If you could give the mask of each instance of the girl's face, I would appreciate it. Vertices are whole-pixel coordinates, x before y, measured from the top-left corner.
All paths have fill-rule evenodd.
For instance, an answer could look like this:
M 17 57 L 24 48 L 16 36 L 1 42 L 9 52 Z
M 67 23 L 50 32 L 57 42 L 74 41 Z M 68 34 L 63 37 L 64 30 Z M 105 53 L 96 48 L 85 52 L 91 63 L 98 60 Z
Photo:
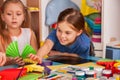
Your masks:
M 2 19 L 6 24 L 9 30 L 9 28 L 17 28 L 21 27 L 22 22 L 23 24 L 24 19 L 24 15 L 23 8 L 20 4 L 16 3 L 9 3 L 5 8 L 4 12 L 1 17 L 2 17 Z
M 57 32 L 57 37 L 59 41 L 62 45 L 70 45 L 71 44 L 76 40 L 77 36 L 79 36 L 82 32 L 82 30 L 81 30 L 78 32 L 72 29 L 73 27 L 74 29 L 74 26 L 65 21 L 64 21 L 60 23 L 58 23 Z

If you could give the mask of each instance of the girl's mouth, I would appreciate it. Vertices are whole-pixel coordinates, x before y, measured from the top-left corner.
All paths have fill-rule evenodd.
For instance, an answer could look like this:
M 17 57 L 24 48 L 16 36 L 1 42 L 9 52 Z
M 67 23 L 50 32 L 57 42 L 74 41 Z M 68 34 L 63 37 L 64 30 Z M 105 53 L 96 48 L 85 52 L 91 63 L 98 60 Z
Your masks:
M 12 22 L 12 24 L 17 24 L 17 22 Z
M 65 43 L 67 41 L 65 40 L 60 39 L 61 44 L 62 43 Z

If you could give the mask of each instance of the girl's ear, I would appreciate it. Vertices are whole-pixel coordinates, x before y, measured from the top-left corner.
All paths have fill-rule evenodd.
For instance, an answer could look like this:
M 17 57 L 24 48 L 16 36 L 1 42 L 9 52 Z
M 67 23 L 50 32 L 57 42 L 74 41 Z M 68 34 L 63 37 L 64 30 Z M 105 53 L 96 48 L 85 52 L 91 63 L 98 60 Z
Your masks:
M 78 31 L 77 36 L 81 35 L 83 31 L 82 29 Z

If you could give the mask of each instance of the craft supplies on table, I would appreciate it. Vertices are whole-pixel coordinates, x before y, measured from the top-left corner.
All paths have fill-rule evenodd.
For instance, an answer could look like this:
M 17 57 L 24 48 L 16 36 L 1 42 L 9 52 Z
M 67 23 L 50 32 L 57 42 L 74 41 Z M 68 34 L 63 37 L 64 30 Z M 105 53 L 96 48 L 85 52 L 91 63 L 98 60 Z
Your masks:
M 86 78 L 93 77 L 91 78 L 96 78 L 96 72 L 93 70 L 90 70 L 86 71 Z
M 83 71 L 87 71 L 90 70 L 89 67 L 81 67 L 82 72 Z
M 97 67 L 93 69 L 96 71 L 96 77 L 99 78 L 102 76 L 102 72 L 103 68 Z
M 70 74 L 72 77 L 73 78 L 69 80 L 75 79 L 73 80 L 83 80 L 88 79 L 89 80 L 89 78 L 92 78 L 92 80 L 97 79 L 96 80 L 98 79 L 96 75 L 96 70 L 94 70 L 100 67 L 97 67 L 93 68 L 92 66 L 88 67 L 82 67 L 75 65 L 67 65 L 69 66 L 62 67 L 58 69 L 52 71 L 51 74 L 59 74 L 57 75 L 66 74 Z M 101 72 L 100 76 L 102 74 Z M 101 67 L 100 68 L 101 70 Z M 102 69 L 103 69 L 103 68 L 102 67 Z M 95 79 L 93 79 L 93 78 L 94 78 Z M 64 80 L 64 79 L 63 78 L 63 80 Z
M 45 76 L 44 75 L 43 73 L 37 73 L 31 72 L 29 72 L 34 74 L 32 74 L 26 73 L 28 74 L 20 78 L 20 80 L 29 80 L 30 77 L 32 79 L 30 80 L 37 78 L 35 79 L 42 80 L 48 80 L 46 79 L 50 80 L 48 79 L 53 80 L 60 80 L 58 79 L 63 80 L 78 80 L 79 78 L 80 77 L 74 74 L 78 74 L 79 72 L 79 71 L 83 71 L 84 72 L 88 70 L 94 70 L 96 68 L 100 68 L 98 67 L 102 68 L 103 68 L 103 67 L 94 63 L 90 62 L 91 63 L 87 63 L 75 65 L 62 64 L 56 65 L 54 65 L 50 66 L 52 65 L 46 66 L 51 69 L 51 71 L 49 75 Z M 86 79 L 86 75 L 85 73 L 85 77 Z M 37 70 L 36 68 L 35 70 Z M 76 73 L 77 71 L 78 73 Z M 35 66 L 34 67 L 35 69 Z
M 83 71 L 77 71 L 75 72 L 75 76 L 76 76 L 78 80 L 84 80 L 85 78 L 85 72 Z
M 112 77 L 112 70 L 104 69 L 102 72 L 102 76 L 108 77 L 106 78 Z

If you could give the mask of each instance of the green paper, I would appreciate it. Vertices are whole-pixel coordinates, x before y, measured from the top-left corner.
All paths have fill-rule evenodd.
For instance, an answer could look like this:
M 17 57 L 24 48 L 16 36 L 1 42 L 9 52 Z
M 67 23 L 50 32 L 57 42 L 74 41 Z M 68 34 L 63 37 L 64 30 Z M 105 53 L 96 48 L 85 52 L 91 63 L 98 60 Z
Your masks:
M 25 75 L 19 79 L 17 80 L 37 80 L 38 78 L 43 76 L 43 74 L 39 73 L 27 73 L 27 75 Z
M 20 56 L 18 48 L 18 44 L 17 41 L 13 41 L 15 42 L 10 43 L 10 45 L 8 45 L 7 49 L 6 47 L 6 55 L 10 57 L 15 57 Z
M 32 46 L 28 44 L 27 43 L 23 49 L 22 54 L 20 55 L 18 47 L 18 42 L 16 41 L 14 41 L 9 44 L 11 45 L 8 45 L 7 49 L 6 47 L 6 55 L 9 57 L 14 57 L 21 56 L 22 58 L 26 58 L 30 53 L 35 54 L 36 54 L 36 52 L 32 47 Z
M 36 54 L 36 52 L 32 47 L 32 45 L 31 47 L 28 43 L 23 50 L 22 53 L 21 57 L 22 55 L 22 58 L 26 58 L 30 53 L 35 54 Z

